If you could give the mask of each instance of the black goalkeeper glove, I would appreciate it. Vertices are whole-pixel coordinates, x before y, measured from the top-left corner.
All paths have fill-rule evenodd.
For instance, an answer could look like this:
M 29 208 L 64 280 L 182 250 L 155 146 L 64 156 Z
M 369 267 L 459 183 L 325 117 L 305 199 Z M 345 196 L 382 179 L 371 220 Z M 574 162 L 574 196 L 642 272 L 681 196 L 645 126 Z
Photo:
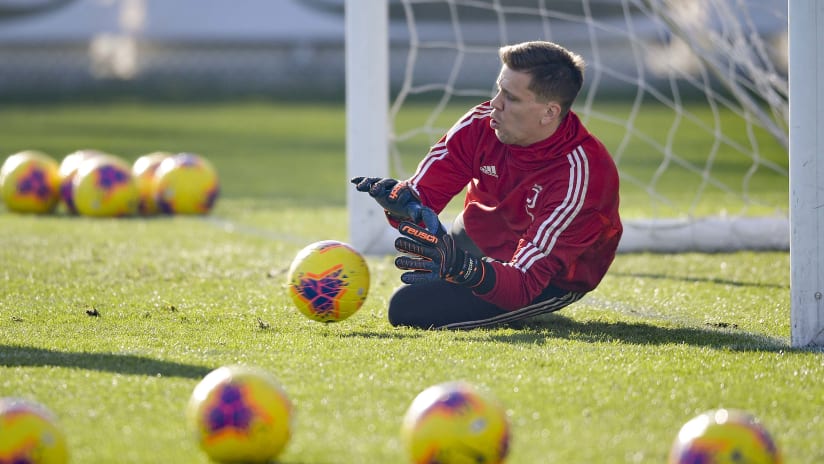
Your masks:
M 399 221 L 408 220 L 418 223 L 423 223 L 430 232 L 440 235 L 445 234 L 446 230 L 440 222 L 436 213 L 429 208 L 423 206 L 420 200 L 406 183 L 390 178 L 368 177 L 355 177 L 350 180 L 359 192 L 366 192 L 377 201 L 391 218 Z
M 493 288 L 495 281 L 495 273 L 493 267 L 483 260 L 470 254 L 456 246 L 452 236 L 447 234 L 440 236 L 434 235 L 417 225 L 410 222 L 402 222 L 398 230 L 403 235 L 395 240 L 395 249 L 409 256 L 400 256 L 395 259 L 395 266 L 400 269 L 412 271 L 401 274 L 401 281 L 407 284 L 412 284 L 441 279 L 452 283 L 469 287 L 479 293 L 485 293 Z

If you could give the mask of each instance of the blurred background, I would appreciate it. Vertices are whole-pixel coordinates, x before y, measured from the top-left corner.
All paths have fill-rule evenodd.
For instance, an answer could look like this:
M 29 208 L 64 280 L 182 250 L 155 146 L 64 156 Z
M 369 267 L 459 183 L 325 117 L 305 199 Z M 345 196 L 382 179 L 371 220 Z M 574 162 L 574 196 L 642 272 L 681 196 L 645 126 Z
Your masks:
M 110 94 L 129 94 L 174 98 L 264 95 L 285 98 L 343 98 L 344 86 L 344 0 L 0 0 L 0 98 L 47 98 Z M 636 65 L 632 50 L 623 40 L 608 41 L 609 27 L 627 28 L 625 1 L 617 0 L 557 0 L 549 3 L 554 15 L 551 26 L 525 14 L 519 19 L 518 6 L 536 8 L 535 0 L 511 0 L 482 7 L 424 2 L 406 10 L 400 1 L 390 0 L 391 82 L 396 90 L 403 77 L 410 35 L 431 41 L 459 39 L 472 47 L 497 46 L 502 39 L 512 42 L 550 36 L 592 61 L 593 30 L 599 34 L 598 66 L 632 74 Z M 786 24 L 770 10 L 786 8 L 786 1 L 747 0 L 753 26 L 777 45 L 771 60 L 786 72 Z M 462 66 L 456 82 L 460 87 L 477 86 L 490 90 L 499 66 L 496 54 L 462 49 Z M 456 51 L 433 46 L 419 52 L 429 54 L 415 65 L 416 80 L 440 80 L 439 74 L 451 71 Z M 634 34 L 667 44 L 659 25 L 640 13 L 631 25 Z M 606 26 L 595 29 L 562 18 L 584 17 L 585 12 Z M 506 31 L 499 31 L 500 11 L 491 6 L 499 3 L 509 8 Z M 620 90 L 625 81 L 606 79 L 600 90 Z M 712 29 L 719 18 L 695 17 L 701 28 Z M 650 57 L 649 70 L 653 78 L 661 57 Z M 661 50 L 673 61 L 678 49 L 666 46 Z M 450 21 L 454 16 L 462 19 L 459 26 Z M 406 21 L 411 12 L 415 21 Z
M 585 83 L 574 109 L 611 152 L 622 177 L 622 216 L 642 220 L 642 246 L 648 250 L 648 236 L 661 234 L 645 220 L 664 220 L 663 227 L 683 233 L 693 248 L 692 225 L 711 217 L 771 217 L 779 233 L 758 233 L 762 237 L 778 237 L 765 246 L 783 249 L 787 246 L 788 167 L 787 0 L 352 0 L 350 6 L 364 9 L 388 2 L 390 104 L 386 111 L 391 177 L 408 178 L 430 146 L 470 107 L 491 97 L 500 65 L 497 52 L 500 45 L 538 39 L 553 40 L 582 55 L 587 63 Z M 346 133 L 350 107 L 346 108 L 345 0 L 0 0 L 0 154 L 37 148 L 59 159 L 76 150 L 92 148 L 133 160 L 152 151 L 197 152 L 212 161 L 221 175 L 221 198 L 344 206 L 347 190 Z M 712 222 L 713 239 L 699 241 L 716 250 L 731 233 Z M 669 250 L 675 242 L 669 235 L 660 240 Z M 738 227 L 743 230 L 774 230 L 759 226 Z M 267 224 L 271 218 L 242 220 Z M 364 148 L 359 158 L 374 155 Z
M 342 15 L 312 7 L 304 2 L 289 0 L 202 1 L 191 0 L 1 0 L 0 9 L 0 97 L 47 98 L 97 94 L 137 94 L 175 98 L 248 94 L 294 95 L 297 89 L 305 95 L 330 96 L 342 94 L 344 86 L 343 53 L 344 30 Z

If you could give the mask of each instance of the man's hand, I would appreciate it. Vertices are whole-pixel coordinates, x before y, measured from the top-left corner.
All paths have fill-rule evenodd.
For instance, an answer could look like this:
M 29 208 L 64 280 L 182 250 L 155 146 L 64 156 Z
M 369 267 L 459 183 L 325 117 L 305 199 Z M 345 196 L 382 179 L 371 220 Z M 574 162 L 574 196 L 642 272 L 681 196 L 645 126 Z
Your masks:
M 488 291 L 494 284 L 494 271 L 490 265 L 479 258 L 471 255 L 456 246 L 452 237 L 447 234 L 440 236 L 433 234 L 417 225 L 410 222 L 402 222 L 398 230 L 403 235 L 395 240 L 395 249 L 409 256 L 400 256 L 395 259 L 395 264 L 399 269 L 413 271 L 401 274 L 401 281 L 408 284 L 412 284 L 439 279 L 476 289 Z
M 399 221 L 409 220 L 418 223 L 424 223 L 429 231 L 441 235 L 445 233 L 445 229 L 441 224 L 436 213 L 429 208 L 423 206 L 420 200 L 406 182 L 402 182 L 391 178 L 367 177 L 355 177 L 350 180 L 359 192 L 366 192 L 380 204 L 390 217 Z

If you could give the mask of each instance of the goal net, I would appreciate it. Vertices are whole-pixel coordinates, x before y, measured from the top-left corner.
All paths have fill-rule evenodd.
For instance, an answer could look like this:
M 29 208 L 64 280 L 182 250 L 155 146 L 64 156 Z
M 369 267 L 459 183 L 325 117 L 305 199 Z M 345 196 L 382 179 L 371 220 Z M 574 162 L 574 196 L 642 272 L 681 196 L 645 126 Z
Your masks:
M 370 53 L 369 62 L 380 61 L 389 69 L 386 83 L 370 81 L 361 87 L 378 95 L 369 100 L 372 113 L 381 103 L 381 92 L 388 93 L 388 117 L 381 113 L 387 133 L 348 165 L 360 175 L 408 177 L 429 148 L 468 108 L 492 97 L 500 64 L 497 53 L 501 45 L 538 39 L 554 41 L 582 55 L 587 63 L 584 87 L 573 108 L 592 132 L 604 142 L 616 161 L 621 179 L 621 212 L 626 228 L 619 251 L 683 252 L 789 248 L 787 22 L 787 1 L 773 0 L 405 0 L 387 3 L 386 17 L 387 56 Z M 391 234 L 380 214 L 350 217 L 352 241 L 367 251 L 391 250 Z M 347 82 L 349 125 L 356 126 L 355 118 L 363 118 L 354 99 L 365 99 Z M 365 67 L 354 63 L 352 44 L 347 45 L 347 80 L 359 79 L 354 73 Z M 351 40 L 355 12 L 347 9 L 347 41 Z M 362 47 L 375 46 L 365 39 Z M 358 149 L 348 144 L 348 153 Z

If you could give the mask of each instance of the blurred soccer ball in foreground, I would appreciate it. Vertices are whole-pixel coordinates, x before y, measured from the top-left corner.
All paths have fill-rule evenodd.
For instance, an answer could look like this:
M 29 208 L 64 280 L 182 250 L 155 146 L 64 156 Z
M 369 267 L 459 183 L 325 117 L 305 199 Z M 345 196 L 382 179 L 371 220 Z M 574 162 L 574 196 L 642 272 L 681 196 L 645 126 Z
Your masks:
M 129 216 L 137 213 L 138 199 L 138 190 L 131 171 L 131 166 L 125 161 L 112 155 L 104 155 L 91 158 L 84 161 L 78 167 L 73 180 L 73 201 L 78 212 L 82 215 L 98 217 L 114 217 Z
M 173 155 L 167 152 L 154 152 L 139 157 L 132 165 L 132 171 L 139 190 L 139 203 L 138 210 L 140 214 L 147 215 L 156 214 L 158 210 L 156 199 L 156 174 L 158 166 L 166 159 Z
M 108 156 L 106 153 L 92 149 L 83 149 L 71 153 L 64 157 L 59 166 L 60 186 L 60 198 L 65 206 L 68 213 L 73 214 L 77 214 L 77 210 L 74 203 L 73 188 L 73 180 L 78 168 L 82 162 L 95 157 L 102 156 Z
M 199 446 L 212 460 L 223 463 L 237 462 L 254 463 L 270 462 L 279 455 L 291 437 L 293 418 L 293 406 L 276 380 L 264 371 L 248 367 L 226 366 L 212 371 L 201 380 L 195 388 L 190 398 L 187 409 L 187 421 Z
M 210 212 L 214 206 L 219 194 L 219 181 L 217 173 L 212 164 L 202 156 L 191 153 L 180 153 L 161 161 L 155 172 L 156 200 L 159 211 L 168 214 L 204 214 Z
M 509 450 L 510 438 L 510 426 L 503 407 L 491 396 L 482 392 L 467 382 L 457 381 L 439 384 L 426 389 L 415 398 L 404 416 L 401 431 L 401 437 L 411 462 L 417 464 L 431 463 L 448 464 L 488 464 L 504 462 Z
M 62 464 L 68 462 L 68 454 L 65 436 L 54 415 L 42 405 L 28 400 L 7 397 L 0 399 L 0 463 L 54 464 Z
M 768 432 L 752 414 L 741 411 L 728 409 L 719 409 L 700 414 L 683 425 L 673 443 L 668 460 L 669 464 L 734 464 L 738 463 L 757 464 L 780 464 L 782 459 L 772 438 Z
M 33 213 L 40 214 L 53 212 L 57 204 L 59 196 L 58 190 L 59 184 L 58 164 L 53 158 L 41 152 L 33 150 L 28 150 L 9 156 L 0 168 L 0 189 L 3 201 L 8 210 L 23 213 Z
M 366 299 L 370 284 L 370 276 L 368 266 L 362 255 L 349 245 L 340 241 L 325 240 L 308 245 L 299 252 L 291 263 L 288 276 L 288 291 L 294 303 L 301 312 L 310 319 L 322 322 L 336 322 L 348 318 L 360 308 Z

